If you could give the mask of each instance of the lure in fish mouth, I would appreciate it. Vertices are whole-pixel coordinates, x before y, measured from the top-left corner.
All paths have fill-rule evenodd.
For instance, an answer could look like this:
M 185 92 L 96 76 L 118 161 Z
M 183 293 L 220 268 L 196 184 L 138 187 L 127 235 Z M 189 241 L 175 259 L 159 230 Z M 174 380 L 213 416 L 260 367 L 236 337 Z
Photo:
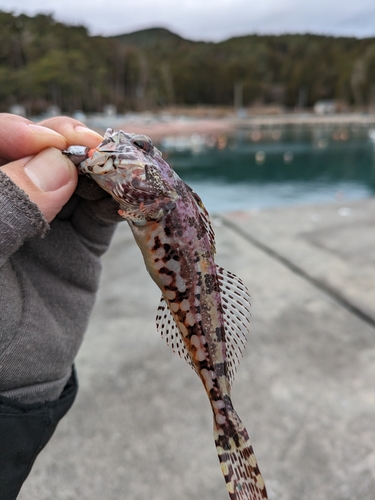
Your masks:
M 267 492 L 245 427 L 234 409 L 231 398 L 231 389 L 237 366 L 241 358 L 249 325 L 249 296 L 246 288 L 239 278 L 216 265 L 214 258 L 215 250 L 214 235 L 207 212 L 199 196 L 185 184 L 163 159 L 148 137 L 108 129 L 101 144 L 93 150 L 79 146 L 72 146 L 63 152 L 77 164 L 80 172 L 90 176 L 119 203 L 119 214 L 127 220 L 142 254 L 148 271 L 162 293 L 156 321 L 158 330 L 172 348 L 191 365 L 201 380 L 210 402 L 214 419 L 214 437 L 218 456 L 231 500 L 261 500 L 267 498 Z

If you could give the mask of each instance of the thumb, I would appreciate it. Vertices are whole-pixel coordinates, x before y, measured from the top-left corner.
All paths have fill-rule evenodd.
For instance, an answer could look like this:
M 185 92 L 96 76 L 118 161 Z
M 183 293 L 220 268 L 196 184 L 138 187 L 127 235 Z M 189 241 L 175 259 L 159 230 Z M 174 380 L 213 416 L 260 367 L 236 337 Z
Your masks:
M 34 156 L 25 158 L 7 164 L 1 168 L 13 181 L 18 187 L 22 189 L 39 208 L 49 223 L 53 220 L 57 214 L 72 195 L 77 184 L 77 170 L 73 163 L 57 149 L 53 148 L 48 148 Z

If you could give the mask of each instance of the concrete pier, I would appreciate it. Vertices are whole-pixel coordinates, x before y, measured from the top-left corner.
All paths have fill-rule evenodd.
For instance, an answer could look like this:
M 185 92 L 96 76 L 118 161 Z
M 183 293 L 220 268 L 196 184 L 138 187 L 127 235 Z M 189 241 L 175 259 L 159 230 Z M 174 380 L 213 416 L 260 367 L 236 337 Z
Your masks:
M 233 387 L 233 402 L 248 430 L 271 500 L 375 500 L 375 198 L 357 202 L 234 213 L 212 217 L 217 241 L 217 262 L 243 279 L 252 296 L 252 325 L 246 349 Z M 212 437 L 212 416 L 202 385 L 194 372 L 159 337 L 155 329 L 155 316 L 160 293 L 147 274 L 139 251 L 125 222 L 119 228 L 110 249 L 104 258 L 102 282 L 86 338 L 77 360 L 80 390 L 76 404 L 60 424 L 54 436 L 38 459 L 19 496 L 19 500 L 228 500 Z

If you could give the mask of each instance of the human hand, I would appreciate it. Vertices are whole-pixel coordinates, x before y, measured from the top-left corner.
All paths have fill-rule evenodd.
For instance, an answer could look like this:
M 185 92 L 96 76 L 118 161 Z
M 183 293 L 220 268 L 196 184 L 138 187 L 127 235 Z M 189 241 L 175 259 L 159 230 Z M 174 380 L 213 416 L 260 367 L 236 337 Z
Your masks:
M 57 398 L 70 375 L 71 367 L 85 331 L 99 282 L 100 257 L 108 246 L 115 227 L 114 222 L 120 218 L 112 199 L 94 183 L 83 177 L 77 189 L 77 169 L 60 151 L 74 143 L 95 147 L 102 138 L 71 118 L 57 117 L 36 125 L 23 118 L 5 114 L 0 115 L 0 198 L 0 394 L 22 402 L 37 402 Z
M 80 144 L 93 148 L 101 141 L 101 136 L 78 121 L 63 117 L 56 117 L 37 124 L 31 122 L 24 118 L 9 114 L 0 114 L 0 163 L 2 170 L 12 179 L 15 184 L 26 192 L 31 200 L 36 203 L 48 222 L 52 221 L 62 207 L 71 197 L 76 187 L 78 178 L 76 168 L 61 152 L 67 145 Z

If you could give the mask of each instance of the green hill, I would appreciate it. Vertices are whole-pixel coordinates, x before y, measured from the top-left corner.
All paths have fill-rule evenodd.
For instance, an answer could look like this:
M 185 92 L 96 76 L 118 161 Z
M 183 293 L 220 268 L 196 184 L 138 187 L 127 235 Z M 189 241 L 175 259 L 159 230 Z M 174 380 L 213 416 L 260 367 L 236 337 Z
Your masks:
M 172 46 L 181 43 L 193 44 L 193 42 L 184 39 L 180 36 L 164 28 L 159 28 L 155 27 L 155 28 L 144 29 L 130 33 L 110 37 L 120 42 L 125 46 L 136 46 L 140 48 L 150 48 L 156 45 L 165 45 Z
M 101 110 L 105 104 L 114 104 L 120 112 L 131 109 L 139 110 L 171 105 L 233 105 L 234 86 L 240 86 L 243 91 L 243 105 L 249 106 L 255 103 L 275 103 L 294 109 L 299 102 L 311 107 L 319 99 L 334 99 L 364 109 L 375 104 L 375 39 L 338 38 L 311 34 L 271 36 L 250 35 L 232 38 L 219 43 L 209 43 L 187 40 L 164 28 L 151 28 L 113 37 L 90 36 L 84 26 L 71 26 L 58 22 L 51 16 L 42 14 L 31 16 L 0 11 L 0 110 L 6 110 L 14 103 L 24 104 L 29 113 L 43 111 L 48 105 L 56 104 L 64 111 L 79 109 L 87 111 Z

